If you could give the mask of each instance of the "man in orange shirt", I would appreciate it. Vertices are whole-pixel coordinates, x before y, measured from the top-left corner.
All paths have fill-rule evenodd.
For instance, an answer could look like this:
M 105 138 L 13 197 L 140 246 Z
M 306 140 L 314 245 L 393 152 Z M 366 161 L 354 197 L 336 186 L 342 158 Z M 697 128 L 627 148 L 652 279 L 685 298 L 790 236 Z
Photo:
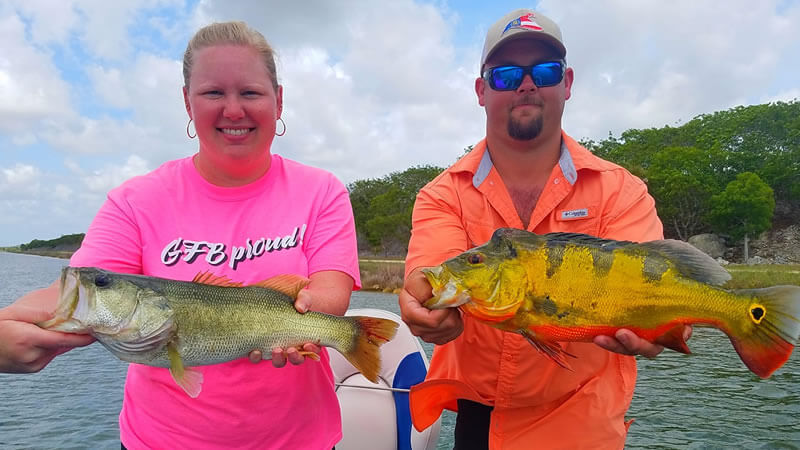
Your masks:
M 566 351 L 578 357 L 570 361 L 572 371 L 563 369 L 535 350 L 520 334 L 504 332 L 480 323 L 454 309 L 432 311 L 421 306 L 431 295 L 431 288 L 420 271 L 486 242 L 497 227 L 514 227 L 542 234 L 557 231 L 584 233 L 611 239 L 642 241 L 662 239 L 663 228 L 644 183 L 619 166 L 597 158 L 562 131 L 561 120 L 566 100 L 570 97 L 574 74 L 565 61 L 566 52 L 558 26 L 545 16 L 530 10 L 516 10 L 503 17 L 488 30 L 475 90 L 487 117 L 486 138 L 476 144 L 472 151 L 421 190 L 414 206 L 412 235 L 406 262 L 406 282 L 399 298 L 402 317 L 416 336 L 436 344 L 425 388 L 412 395 L 412 414 L 436 418 L 443 408 L 458 411 L 454 448 L 623 448 L 627 431 L 625 414 L 632 398 L 636 375 L 635 354 L 654 358 L 663 348 L 642 339 L 628 330 L 620 330 L 615 337 L 597 337 L 594 343 L 564 343 Z

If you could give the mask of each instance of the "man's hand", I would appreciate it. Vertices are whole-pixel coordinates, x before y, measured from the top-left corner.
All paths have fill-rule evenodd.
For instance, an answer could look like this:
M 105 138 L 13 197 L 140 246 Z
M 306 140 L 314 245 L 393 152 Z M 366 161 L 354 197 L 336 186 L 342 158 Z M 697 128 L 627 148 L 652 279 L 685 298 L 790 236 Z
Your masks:
M 661 345 L 652 343 L 638 336 L 630 330 L 625 329 L 621 329 L 616 332 L 614 337 L 606 336 L 598 336 L 594 338 L 593 342 L 600 347 L 613 352 L 625 355 L 640 355 L 649 358 L 654 358 L 663 351 L 664 347 Z M 688 340 L 691 336 L 692 332 L 692 327 L 687 325 L 684 329 L 684 340 Z
M 419 269 L 414 269 L 406 279 L 402 290 L 399 295 L 399 304 L 403 321 L 408 325 L 412 333 L 427 342 L 442 345 L 458 337 L 463 332 L 463 323 L 459 310 L 455 308 L 449 308 L 441 310 L 430 310 L 421 305 L 432 296 L 431 287 L 424 275 Z
M 76 347 L 86 346 L 95 341 L 91 335 L 65 333 L 43 329 L 34 324 L 50 319 L 57 303 L 58 287 L 55 282 L 51 287 L 31 292 L 5 308 L 0 309 L 0 372 L 13 373 L 30 373 L 37 372 L 43 368 L 55 357 Z

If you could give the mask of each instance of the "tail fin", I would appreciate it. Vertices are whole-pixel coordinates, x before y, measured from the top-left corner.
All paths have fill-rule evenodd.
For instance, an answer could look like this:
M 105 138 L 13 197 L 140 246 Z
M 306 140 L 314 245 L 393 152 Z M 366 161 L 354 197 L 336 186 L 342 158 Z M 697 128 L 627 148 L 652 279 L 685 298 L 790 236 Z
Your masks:
M 355 323 L 357 331 L 352 344 L 349 349 L 337 349 L 353 366 L 361 372 L 363 376 L 374 383 L 378 381 L 381 365 L 379 347 L 394 338 L 399 324 L 391 320 L 365 316 L 349 316 Z
M 762 378 L 767 378 L 788 360 L 800 336 L 800 286 L 791 286 L 787 285 L 758 289 L 734 290 L 734 294 L 750 298 L 751 302 L 748 307 L 749 323 L 747 328 L 749 332 L 742 336 L 731 337 L 731 341 L 743 362 L 750 370 Z

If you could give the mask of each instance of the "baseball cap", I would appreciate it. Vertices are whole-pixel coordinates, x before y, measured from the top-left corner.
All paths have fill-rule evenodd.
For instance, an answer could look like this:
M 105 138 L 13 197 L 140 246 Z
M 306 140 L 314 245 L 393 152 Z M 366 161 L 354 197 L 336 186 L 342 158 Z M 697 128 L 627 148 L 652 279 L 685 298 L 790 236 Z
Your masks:
M 522 38 L 539 39 L 548 43 L 554 47 L 562 58 L 566 56 L 566 49 L 562 41 L 561 32 L 557 24 L 547 17 L 530 9 L 517 9 L 505 15 L 491 26 L 488 30 L 481 58 L 480 70 L 482 70 L 485 63 L 491 54 L 503 44 L 511 40 Z

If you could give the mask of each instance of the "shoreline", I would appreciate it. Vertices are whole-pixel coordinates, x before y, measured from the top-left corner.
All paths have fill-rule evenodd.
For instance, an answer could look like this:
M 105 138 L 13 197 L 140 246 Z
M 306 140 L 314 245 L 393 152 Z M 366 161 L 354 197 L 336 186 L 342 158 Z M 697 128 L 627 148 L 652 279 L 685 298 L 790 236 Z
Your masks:
M 372 257 L 359 257 L 359 263 L 360 275 L 362 282 L 362 286 L 360 290 L 364 291 L 390 293 L 397 294 L 402 289 L 404 270 L 404 259 L 380 259 Z M 0 248 L 0 251 L 10 253 L 37 256 L 51 257 L 63 259 L 69 259 L 74 252 L 69 250 L 23 250 L 11 248 Z
M 37 256 L 53 257 L 63 259 L 69 259 L 75 251 L 73 250 L 23 250 L 12 248 L 0 248 L 0 251 L 10 253 Z

